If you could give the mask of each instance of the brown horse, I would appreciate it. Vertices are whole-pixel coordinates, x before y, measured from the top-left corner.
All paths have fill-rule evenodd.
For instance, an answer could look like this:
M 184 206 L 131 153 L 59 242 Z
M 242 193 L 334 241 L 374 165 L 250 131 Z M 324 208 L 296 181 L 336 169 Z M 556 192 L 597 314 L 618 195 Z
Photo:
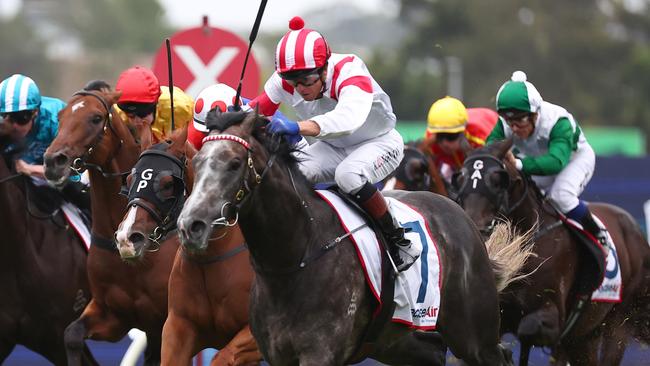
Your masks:
M 254 275 L 242 234 L 237 225 L 227 224 L 215 232 L 207 249 L 202 252 L 191 252 L 182 248 L 178 251 L 170 277 L 169 290 L 168 318 L 163 329 L 162 350 L 162 365 L 189 364 L 193 356 L 203 349 L 210 347 L 221 349 L 212 361 L 211 365 L 256 365 L 262 359 L 248 325 L 248 304 L 251 283 Z M 175 133 L 169 142 L 163 142 L 144 151 L 129 178 L 128 210 L 116 234 L 121 253 L 131 259 L 142 258 L 149 248 L 157 246 L 157 237 L 166 235 L 175 225 L 186 194 L 190 193 L 194 175 L 191 160 L 196 152 L 185 140 L 186 133 Z
M 650 292 L 650 248 L 636 222 L 622 209 L 608 204 L 592 203 L 589 207 L 605 224 L 615 243 L 623 282 L 622 300 L 619 304 L 592 302 L 587 305 L 573 327 L 567 328 L 567 319 L 574 306 L 576 290 L 588 268 L 589 255 L 568 228 L 562 224 L 556 211 L 543 199 L 530 178 L 524 176 L 504 160 L 505 153 L 511 148 L 512 140 L 506 141 L 473 151 L 465 162 L 462 172 L 456 181 L 456 187 L 459 191 L 459 202 L 483 232 L 489 232 L 494 220 L 502 216 L 515 223 L 521 231 L 535 230 L 534 256 L 526 263 L 524 271 L 533 272 L 526 281 L 512 283 L 502 297 L 503 318 L 502 333 L 514 332 L 521 341 L 520 365 L 526 365 L 531 345 L 554 347 L 555 354 L 568 357 L 571 365 L 619 365 L 630 335 L 647 338 L 646 322 Z M 602 353 L 599 359 L 599 345 Z
M 126 199 L 119 194 L 123 178 L 135 164 L 141 148 L 135 137 L 135 128 L 123 122 L 113 108 L 120 93 L 101 91 L 83 91 L 75 94 L 60 115 L 59 134 L 45 153 L 45 174 L 49 181 L 56 185 L 64 181 L 70 174 L 72 164 L 75 170 L 88 169 L 90 175 L 92 206 L 92 243 L 88 259 L 88 276 L 91 288 L 92 299 L 80 317 L 65 330 L 65 341 L 70 364 L 78 365 L 85 338 L 115 342 L 123 338 L 130 328 L 138 328 L 146 332 L 148 340 L 145 355 L 145 364 L 158 364 L 160 360 L 160 342 L 162 329 L 167 313 L 167 283 L 177 246 L 174 242 L 161 245 L 160 250 L 150 255 L 146 262 L 127 264 L 122 261 L 112 238 L 125 211 Z
M 47 209 L 41 208 L 38 191 L 51 188 L 34 186 L 29 177 L 16 173 L 11 169 L 14 157 L 6 152 L 5 135 L 1 132 L 0 150 L 4 151 L 0 159 L 0 220 L 3 226 L 3 234 L 0 243 L 0 293 L 2 297 L 0 304 L 0 364 L 6 359 L 16 344 L 21 344 L 38 353 L 54 364 L 65 365 L 67 361 L 63 339 L 64 329 L 72 321 L 78 317 L 90 298 L 90 293 L 86 272 L 87 253 L 83 243 L 73 228 L 66 223 L 62 213 L 54 207 Z M 96 364 L 87 347 L 83 347 L 82 357 L 85 364 Z M 60 202 L 55 202 L 57 208 Z

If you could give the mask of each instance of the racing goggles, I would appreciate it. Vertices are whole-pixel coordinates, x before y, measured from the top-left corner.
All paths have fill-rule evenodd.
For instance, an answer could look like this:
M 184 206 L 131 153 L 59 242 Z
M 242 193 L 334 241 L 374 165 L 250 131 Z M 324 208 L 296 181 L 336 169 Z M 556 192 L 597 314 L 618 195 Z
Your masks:
M 455 133 L 446 133 L 438 132 L 440 133 L 436 133 L 436 141 L 439 142 L 446 141 L 451 142 L 455 141 L 460 137 L 462 133 L 461 132 Z
M 22 111 L 5 113 L 0 114 L 2 118 L 7 120 L 12 123 L 23 126 L 28 124 L 32 119 L 34 115 L 35 110 L 26 110 Z
M 296 87 L 297 85 L 301 85 L 304 87 L 308 87 L 314 85 L 321 77 L 321 69 L 315 69 L 307 73 L 285 73 L 280 75 L 287 83 L 293 87 Z
M 144 118 L 153 113 L 156 109 L 156 103 L 118 103 L 118 107 L 128 115 L 126 116 L 132 117 L 136 116 L 140 118 Z
M 527 125 L 531 122 L 531 113 L 523 111 L 511 110 L 505 110 L 503 111 L 499 111 L 499 114 L 503 119 L 510 127 L 515 126 L 519 128 L 525 127 Z

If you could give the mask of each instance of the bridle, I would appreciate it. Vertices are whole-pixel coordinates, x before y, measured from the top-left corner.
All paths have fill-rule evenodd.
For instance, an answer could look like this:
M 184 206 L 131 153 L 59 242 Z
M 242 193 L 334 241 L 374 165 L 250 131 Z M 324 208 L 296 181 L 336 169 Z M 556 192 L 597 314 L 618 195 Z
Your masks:
M 108 178 L 119 177 L 128 175 L 128 172 L 109 173 L 105 172 L 101 166 L 97 164 L 87 162 L 91 155 L 95 147 L 99 144 L 103 137 L 105 131 L 108 129 L 119 139 L 118 153 L 124 142 L 115 129 L 112 122 L 113 117 L 110 106 L 102 96 L 92 91 L 81 90 L 74 93 L 73 96 L 90 96 L 95 98 L 100 101 L 106 111 L 103 121 L 102 133 L 99 134 L 84 154 L 80 157 L 74 159 L 70 167 L 78 176 L 88 169 L 92 169 L 98 171 L 103 177 Z
M 142 162 L 149 158 L 161 157 L 172 164 L 172 178 L 175 182 L 180 181 L 183 191 L 176 193 L 176 185 L 174 185 L 174 196 L 173 201 L 166 211 L 154 203 L 148 201 L 161 202 L 159 198 L 152 200 L 143 199 L 142 197 L 147 195 L 147 190 L 143 195 L 139 195 L 132 190 L 137 181 L 132 181 L 128 194 L 128 200 L 127 207 L 139 207 L 145 210 L 155 221 L 157 225 L 148 236 L 148 239 L 156 245 L 148 251 L 157 251 L 160 247 L 160 242 L 166 238 L 168 234 L 177 228 L 177 219 L 183 207 L 185 200 L 185 195 L 188 191 L 184 175 L 185 159 L 180 159 L 170 154 L 165 151 L 149 149 L 141 154 L 134 170 L 137 174 L 136 168 L 141 164 L 147 166 L 147 164 Z M 157 188 L 154 179 L 154 192 Z M 160 170 L 160 174 L 169 170 Z
M 254 189 L 262 183 L 263 179 L 273 165 L 276 157 L 276 153 L 272 153 L 267 162 L 261 174 L 258 173 L 255 167 L 252 154 L 253 150 L 248 142 L 244 139 L 238 136 L 227 134 L 219 134 L 215 135 L 209 135 L 203 138 L 202 144 L 213 141 L 231 141 L 239 144 L 247 150 L 247 167 L 242 178 L 242 182 L 239 189 L 235 195 L 234 199 L 235 203 L 228 201 L 223 204 L 220 211 L 221 216 L 212 222 L 212 226 L 223 226 L 230 227 L 236 225 L 238 221 L 238 213 L 242 206 L 254 193 Z M 249 181 L 252 175 L 255 186 L 250 186 Z M 234 212 L 234 216 L 228 215 L 230 206 Z
M 518 172 L 524 184 L 524 190 L 518 200 L 511 202 L 510 189 L 512 183 L 508 172 L 503 161 L 492 155 L 488 154 L 479 154 L 468 157 L 465 161 L 463 167 L 463 175 L 468 175 L 472 171 L 471 175 L 464 177 L 464 181 L 458 189 L 458 194 L 455 201 L 462 207 L 463 205 L 463 199 L 473 191 L 477 191 L 494 203 L 497 209 L 496 213 L 488 226 L 480 229 L 483 234 L 490 234 L 498 222 L 498 216 L 508 217 L 514 211 L 520 207 L 528 195 L 529 185 L 528 179 L 519 172 Z M 507 177 L 507 181 L 504 187 L 494 187 L 486 183 L 486 179 L 490 179 L 491 174 L 497 172 L 503 177 Z M 491 164 L 484 164 L 485 160 Z

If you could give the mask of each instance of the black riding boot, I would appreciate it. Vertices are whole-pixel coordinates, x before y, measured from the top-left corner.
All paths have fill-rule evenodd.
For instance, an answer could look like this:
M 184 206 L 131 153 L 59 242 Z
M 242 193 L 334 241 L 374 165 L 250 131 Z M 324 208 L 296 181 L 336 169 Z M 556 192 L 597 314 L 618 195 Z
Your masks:
M 374 185 L 367 183 L 357 192 L 351 196 L 372 218 L 377 223 L 389 246 L 389 252 L 397 268 L 400 272 L 409 268 L 417 259 L 421 255 L 412 246 L 410 240 L 406 239 L 404 235 L 405 231 L 398 223 L 389 210 L 385 199 L 381 193 Z
M 595 221 L 591 213 L 587 207 L 587 211 L 581 220 L 580 224 L 581 223 L 584 229 L 594 236 L 603 247 L 608 252 L 608 242 L 607 237 L 606 230 L 601 229 L 601 228 Z

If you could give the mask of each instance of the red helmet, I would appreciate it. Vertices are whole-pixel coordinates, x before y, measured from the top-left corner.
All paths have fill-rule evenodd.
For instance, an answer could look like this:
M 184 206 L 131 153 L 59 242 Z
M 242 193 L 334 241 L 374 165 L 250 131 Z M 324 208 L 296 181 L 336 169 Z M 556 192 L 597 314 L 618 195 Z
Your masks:
M 325 39 L 319 32 L 309 29 L 304 29 L 304 21 L 299 17 L 295 17 L 290 20 L 289 25 L 290 30 L 282 38 L 279 42 L 276 49 L 276 58 L 275 62 L 276 70 L 280 74 L 289 72 L 316 69 L 323 67 L 326 63 L 331 53 L 330 49 Z
M 123 92 L 117 103 L 156 103 L 161 93 L 159 81 L 152 71 L 146 68 L 140 66 L 136 66 L 126 70 L 120 74 L 115 87 L 116 91 Z

